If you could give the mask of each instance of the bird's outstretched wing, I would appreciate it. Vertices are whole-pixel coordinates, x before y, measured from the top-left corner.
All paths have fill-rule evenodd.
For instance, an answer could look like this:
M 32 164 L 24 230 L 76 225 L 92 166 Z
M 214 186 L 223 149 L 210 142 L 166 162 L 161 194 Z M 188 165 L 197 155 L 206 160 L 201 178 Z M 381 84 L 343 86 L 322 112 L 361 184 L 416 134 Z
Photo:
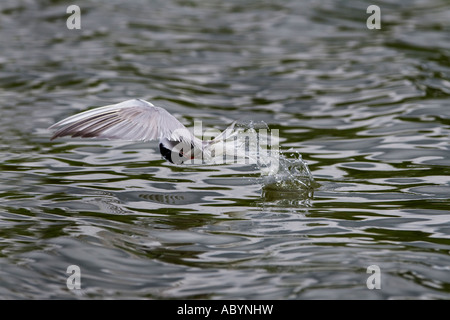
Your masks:
M 140 99 L 132 99 L 116 104 L 97 108 L 74 115 L 58 122 L 48 129 L 57 129 L 50 140 L 65 136 L 89 138 L 120 139 L 118 140 L 139 141 L 160 140 L 164 138 L 174 141 L 197 142 L 198 139 L 194 137 L 186 127 L 167 111 L 148 102 Z

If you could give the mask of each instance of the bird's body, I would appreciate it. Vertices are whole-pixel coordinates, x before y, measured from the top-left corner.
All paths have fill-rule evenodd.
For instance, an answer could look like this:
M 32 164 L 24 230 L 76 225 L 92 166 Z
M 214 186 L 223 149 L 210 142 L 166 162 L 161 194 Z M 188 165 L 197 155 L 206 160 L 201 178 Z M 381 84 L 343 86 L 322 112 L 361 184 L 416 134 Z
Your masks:
M 179 164 L 191 159 L 200 159 L 210 156 L 210 147 L 216 143 L 227 139 L 231 133 L 233 125 L 213 140 L 203 141 L 193 135 L 185 126 L 166 110 L 141 99 L 133 99 L 116 104 L 97 108 L 77 114 L 62 120 L 53 125 L 48 129 L 56 129 L 51 140 L 66 136 L 86 138 L 94 138 L 115 139 L 131 141 L 142 141 L 159 140 L 159 149 L 163 157 L 172 163 Z

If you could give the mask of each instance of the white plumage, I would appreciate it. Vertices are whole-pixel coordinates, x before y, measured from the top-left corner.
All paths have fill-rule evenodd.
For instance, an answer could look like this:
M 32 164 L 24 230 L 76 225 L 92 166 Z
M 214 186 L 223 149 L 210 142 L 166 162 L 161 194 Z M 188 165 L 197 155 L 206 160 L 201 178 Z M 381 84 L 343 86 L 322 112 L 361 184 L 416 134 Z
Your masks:
M 210 146 L 224 141 L 230 137 L 233 130 L 234 124 L 213 140 L 203 141 L 194 136 L 185 126 L 166 110 L 141 99 L 133 99 L 116 104 L 97 108 L 77 114 L 62 120 L 53 125 L 48 129 L 56 129 L 51 140 L 66 136 L 86 138 L 95 138 L 114 139 L 132 141 L 142 141 L 159 140 L 160 151 L 164 158 L 173 163 L 181 163 L 188 159 L 210 157 Z

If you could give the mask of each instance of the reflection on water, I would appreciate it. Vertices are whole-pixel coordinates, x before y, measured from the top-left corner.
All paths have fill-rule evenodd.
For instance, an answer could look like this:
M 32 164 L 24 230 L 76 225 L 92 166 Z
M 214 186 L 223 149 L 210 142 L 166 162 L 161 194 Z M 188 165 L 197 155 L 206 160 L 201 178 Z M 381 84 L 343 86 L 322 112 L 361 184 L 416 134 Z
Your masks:
M 29 1 L 25 3 L 7 0 L 0 5 L 0 35 L 3 45 L 0 55 L 0 298 L 82 298 L 329 299 L 449 298 L 450 178 L 449 128 L 450 76 L 449 6 L 446 0 L 380 1 L 381 30 L 367 30 L 365 1 L 226 1 L 87 1 L 78 4 L 82 11 L 81 30 L 66 29 L 66 3 L 55 1 Z M 263 123 L 279 133 L 280 161 L 231 164 L 176 166 L 161 159 L 157 143 L 130 143 L 113 141 L 65 139 L 49 142 L 51 134 L 46 128 L 60 119 L 93 107 L 115 103 L 139 97 L 167 109 L 189 128 L 201 120 L 205 128 L 223 130 L 236 119 L 247 128 Z M 66 288 L 68 265 L 80 266 L 82 295 Z M 381 290 L 369 290 L 366 285 L 369 265 L 379 265 L 381 272 Z

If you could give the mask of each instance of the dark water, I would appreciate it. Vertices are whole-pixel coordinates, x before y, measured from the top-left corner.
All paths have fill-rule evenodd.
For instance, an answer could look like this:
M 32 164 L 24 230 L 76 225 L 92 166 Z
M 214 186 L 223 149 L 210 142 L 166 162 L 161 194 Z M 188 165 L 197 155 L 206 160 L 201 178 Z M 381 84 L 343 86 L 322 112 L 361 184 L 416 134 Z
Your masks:
M 56 298 L 67 299 L 87 298 L 324 299 L 450 298 L 450 2 L 443 0 L 399 1 L 376 1 L 381 9 L 381 30 L 368 30 L 366 7 L 375 3 L 364 1 L 237 1 L 163 0 L 159 1 L 76 1 L 81 10 L 81 30 L 67 30 L 67 1 L 1 1 L 0 14 L 0 299 Z M 264 121 L 272 128 L 280 130 L 281 149 L 299 151 L 318 184 L 313 193 L 264 190 L 258 169 L 250 165 L 176 166 L 161 160 L 156 143 L 129 143 L 113 141 L 63 139 L 50 142 L 47 127 L 60 119 L 92 107 L 120 102 L 132 98 L 143 98 L 167 109 L 188 126 L 200 119 L 205 127 L 224 129 L 234 120 Z M 81 290 L 69 290 L 66 285 L 69 265 L 81 268 Z M 380 267 L 381 289 L 367 289 L 369 265 Z

